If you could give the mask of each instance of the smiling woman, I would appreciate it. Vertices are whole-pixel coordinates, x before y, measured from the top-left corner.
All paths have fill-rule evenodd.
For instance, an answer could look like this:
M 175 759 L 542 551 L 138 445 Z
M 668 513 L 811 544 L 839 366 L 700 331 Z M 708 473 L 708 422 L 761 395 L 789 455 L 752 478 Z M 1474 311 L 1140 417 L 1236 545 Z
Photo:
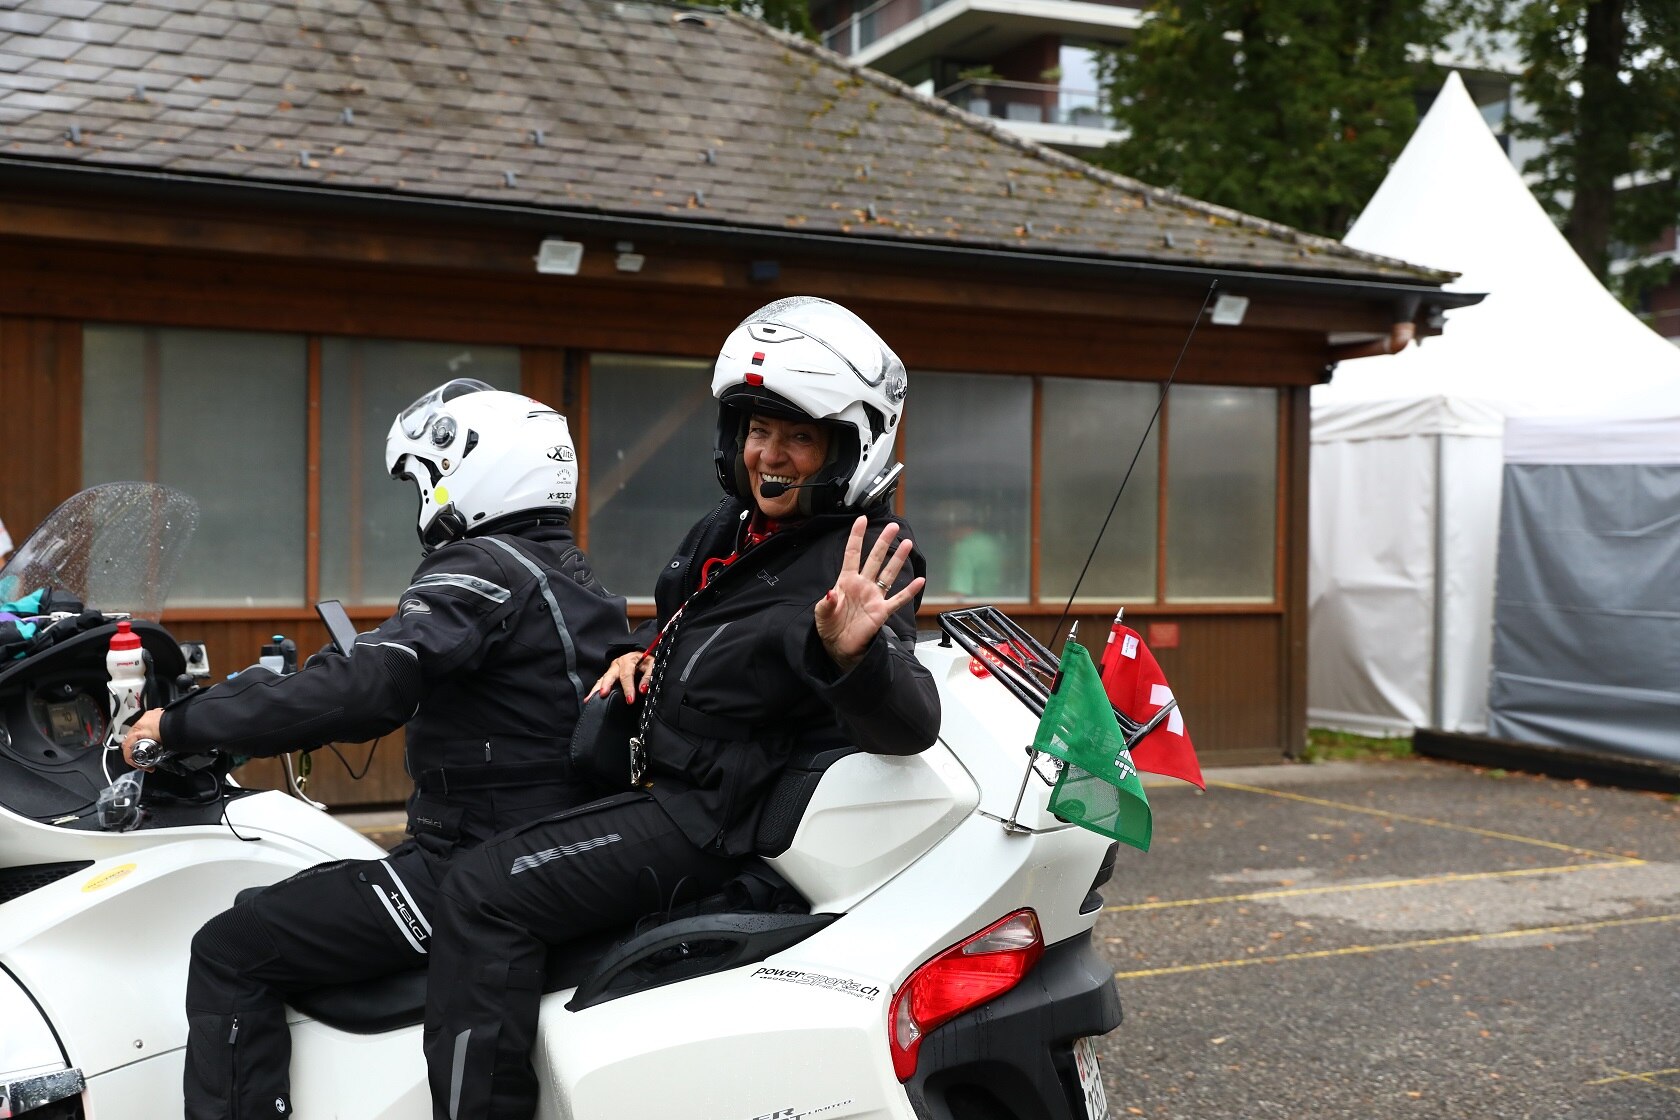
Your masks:
M 779 520 L 795 514 L 798 503 L 797 488 L 815 475 L 827 462 L 831 444 L 829 433 L 822 425 L 756 414 L 751 417 L 744 446 L 744 458 L 753 493 L 758 496 L 758 508 L 768 519 Z M 773 496 L 766 495 L 763 486 L 766 481 L 785 488 Z

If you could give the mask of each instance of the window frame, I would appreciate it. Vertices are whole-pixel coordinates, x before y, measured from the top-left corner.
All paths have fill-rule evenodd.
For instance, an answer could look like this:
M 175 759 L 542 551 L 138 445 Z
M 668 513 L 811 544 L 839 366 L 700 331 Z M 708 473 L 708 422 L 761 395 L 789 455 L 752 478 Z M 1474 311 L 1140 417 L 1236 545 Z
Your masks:
M 1276 430 L 1273 527 L 1275 556 L 1271 601 L 1203 600 L 1176 603 L 1166 597 L 1168 537 L 1168 457 L 1172 431 L 1171 401 L 1163 399 L 1157 419 L 1156 563 L 1154 597 L 1148 601 L 1079 596 L 1071 605 L 1080 614 L 1105 613 L 1121 607 L 1143 614 L 1198 615 L 1275 615 L 1284 613 L 1288 568 L 1291 413 L 1282 386 L 1238 386 L 1272 392 Z M 438 341 L 387 335 L 341 335 L 331 332 L 258 332 L 303 334 L 306 346 L 305 471 L 305 531 L 303 537 L 304 601 L 296 606 L 242 607 L 170 607 L 170 617 L 184 621 L 260 619 L 314 619 L 313 603 L 320 598 L 322 493 L 321 489 L 323 340 L 330 336 L 382 341 Z M 500 343 L 518 350 L 520 392 L 552 403 L 567 415 L 583 477 L 588 477 L 594 354 L 641 356 L 640 351 Z M 1033 615 L 1061 612 L 1066 601 L 1044 599 L 1042 585 L 1044 426 L 1044 386 L 1051 374 L 986 372 L 974 375 L 1028 377 L 1030 384 L 1030 470 L 1027 599 L 1008 602 L 1009 611 Z M 588 549 L 590 522 L 587 486 L 580 486 L 572 520 L 579 547 Z M 894 456 L 903 464 L 915 446 L 916 426 L 913 410 L 900 430 Z M 397 600 L 346 607 L 353 620 L 378 620 L 387 616 Z M 144 409 L 145 447 L 155 447 L 160 419 L 154 393 Z M 628 598 L 633 618 L 651 614 L 653 605 L 650 593 Z M 915 482 L 909 477 L 894 498 L 896 512 L 904 513 L 906 488 Z M 161 329 L 178 329 L 166 323 L 138 324 Z M 961 370 L 929 370 L 922 373 L 966 373 Z

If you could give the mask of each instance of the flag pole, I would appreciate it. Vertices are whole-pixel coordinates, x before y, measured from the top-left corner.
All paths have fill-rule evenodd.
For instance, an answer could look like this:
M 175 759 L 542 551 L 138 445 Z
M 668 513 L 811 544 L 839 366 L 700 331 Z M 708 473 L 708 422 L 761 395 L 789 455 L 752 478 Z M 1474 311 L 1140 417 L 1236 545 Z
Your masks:
M 1024 801 L 1025 791 L 1036 769 L 1036 763 L 1040 753 L 1034 745 L 1027 746 L 1027 763 L 1014 805 L 1008 818 L 1003 823 L 1006 832 L 1015 833 L 1032 831 L 1021 826 L 1018 820 L 1019 811 Z M 1066 642 L 1075 641 L 1079 622 L 1075 620 L 1071 627 Z M 1062 678 L 1061 671 L 1059 667 L 1050 691 L 1054 693 Z

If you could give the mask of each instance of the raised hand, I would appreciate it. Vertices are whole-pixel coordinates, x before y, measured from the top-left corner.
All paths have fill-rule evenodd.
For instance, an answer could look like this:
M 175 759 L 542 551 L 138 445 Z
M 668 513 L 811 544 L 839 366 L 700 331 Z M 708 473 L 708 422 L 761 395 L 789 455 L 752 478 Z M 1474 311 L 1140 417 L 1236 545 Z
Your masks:
M 894 595 L 887 595 L 912 551 L 912 542 L 907 539 L 892 547 L 900 526 L 887 524 L 865 559 L 862 552 L 868 520 L 860 515 L 853 524 L 843 555 L 842 568 L 834 585 L 813 608 L 816 631 L 831 659 L 845 672 L 856 665 L 884 623 L 919 592 L 926 581 L 918 576 Z

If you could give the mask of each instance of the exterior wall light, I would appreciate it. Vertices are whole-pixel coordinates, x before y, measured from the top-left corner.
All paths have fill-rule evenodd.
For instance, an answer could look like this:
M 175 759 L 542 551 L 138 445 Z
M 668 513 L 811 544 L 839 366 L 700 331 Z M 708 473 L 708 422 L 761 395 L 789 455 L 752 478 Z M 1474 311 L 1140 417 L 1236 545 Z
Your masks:
M 645 257 L 635 252 L 633 243 L 629 241 L 619 241 L 616 245 L 617 256 L 614 264 L 619 272 L 634 273 L 640 272 L 645 262 Z
M 539 252 L 536 258 L 536 272 L 543 274 L 566 275 L 576 275 L 579 271 L 584 251 L 583 243 L 556 239 L 545 239 L 540 243 Z
M 1250 302 L 1249 297 L 1221 293 L 1216 299 L 1212 309 L 1211 322 L 1217 325 L 1230 326 L 1241 326 Z

